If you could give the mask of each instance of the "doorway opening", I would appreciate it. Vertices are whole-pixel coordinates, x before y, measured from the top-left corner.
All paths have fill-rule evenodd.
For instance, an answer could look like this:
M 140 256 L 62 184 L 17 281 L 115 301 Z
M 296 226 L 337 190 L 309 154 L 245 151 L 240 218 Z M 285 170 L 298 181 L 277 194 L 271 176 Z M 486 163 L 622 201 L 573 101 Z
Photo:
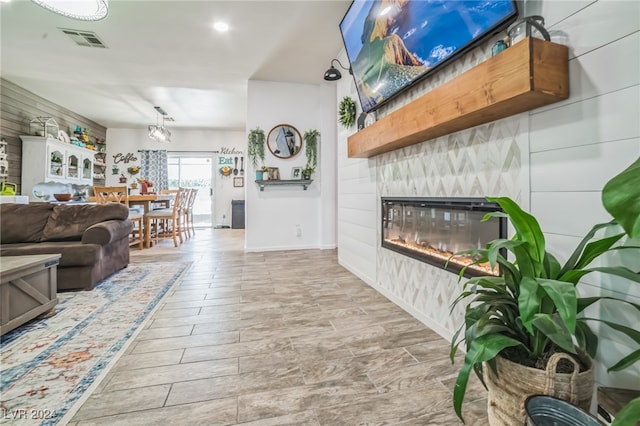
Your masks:
M 213 172 L 214 162 L 214 154 L 210 152 L 170 152 L 167 154 L 168 170 L 168 179 L 169 189 L 176 189 L 180 187 L 195 188 L 199 189 L 193 207 L 194 226 L 199 227 L 211 227 L 213 223 L 215 201 L 213 192 L 214 184 L 213 180 L 215 175 Z

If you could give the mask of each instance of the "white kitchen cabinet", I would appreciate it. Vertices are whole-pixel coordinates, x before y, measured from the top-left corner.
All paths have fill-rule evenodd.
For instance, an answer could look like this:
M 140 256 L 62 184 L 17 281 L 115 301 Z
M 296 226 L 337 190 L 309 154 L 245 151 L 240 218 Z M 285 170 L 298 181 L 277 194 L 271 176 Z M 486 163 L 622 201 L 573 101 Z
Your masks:
M 30 200 L 37 201 L 33 193 L 33 187 L 37 184 L 43 182 L 56 182 L 80 185 L 93 185 L 94 164 L 96 151 L 80 147 L 49 137 L 27 136 L 21 136 L 22 142 L 22 175 L 21 186 L 23 195 L 28 195 Z

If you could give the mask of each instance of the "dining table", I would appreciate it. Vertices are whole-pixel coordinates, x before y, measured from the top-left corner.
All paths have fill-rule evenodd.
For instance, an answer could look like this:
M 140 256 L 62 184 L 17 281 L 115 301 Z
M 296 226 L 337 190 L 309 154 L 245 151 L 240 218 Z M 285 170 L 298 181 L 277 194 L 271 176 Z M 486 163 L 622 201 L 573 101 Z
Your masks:
M 128 196 L 129 206 L 136 206 L 138 205 L 143 206 L 143 213 L 148 213 L 151 209 L 152 204 L 160 204 L 167 208 L 171 206 L 171 201 L 175 198 L 175 194 L 164 194 L 148 193 L 146 194 L 132 194 Z M 95 196 L 86 197 L 88 201 L 96 201 Z
M 160 204 L 167 208 L 171 207 L 171 201 L 175 199 L 175 194 L 159 194 L 153 193 L 151 194 L 133 194 L 128 197 L 130 206 L 137 205 L 142 205 L 144 209 L 144 213 L 148 213 L 151 209 L 151 205 L 156 204 Z

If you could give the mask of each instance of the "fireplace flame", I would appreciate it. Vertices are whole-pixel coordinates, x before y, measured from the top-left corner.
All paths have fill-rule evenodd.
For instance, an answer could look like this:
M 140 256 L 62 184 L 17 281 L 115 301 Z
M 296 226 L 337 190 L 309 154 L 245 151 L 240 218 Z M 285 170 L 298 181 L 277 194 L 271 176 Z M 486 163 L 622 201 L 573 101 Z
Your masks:
M 403 248 L 407 250 L 418 252 L 425 256 L 430 257 L 457 265 L 461 268 L 466 267 L 483 275 L 488 275 L 499 276 L 499 267 L 491 268 L 490 263 L 486 262 L 474 264 L 474 259 L 470 256 L 453 256 L 453 252 L 446 250 L 446 246 L 439 248 L 434 247 L 424 242 L 418 243 L 405 241 L 405 240 L 401 238 L 395 239 L 386 239 L 387 242 Z

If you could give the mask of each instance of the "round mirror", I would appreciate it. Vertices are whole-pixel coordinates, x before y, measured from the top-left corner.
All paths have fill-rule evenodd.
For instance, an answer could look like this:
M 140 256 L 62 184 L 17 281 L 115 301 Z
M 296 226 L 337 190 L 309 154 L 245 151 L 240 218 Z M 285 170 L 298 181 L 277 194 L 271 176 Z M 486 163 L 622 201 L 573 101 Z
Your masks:
M 270 131 L 267 138 L 267 145 L 271 153 L 278 158 L 289 158 L 293 157 L 301 151 L 302 145 L 302 139 L 300 134 L 296 128 L 287 124 L 279 124 Z

